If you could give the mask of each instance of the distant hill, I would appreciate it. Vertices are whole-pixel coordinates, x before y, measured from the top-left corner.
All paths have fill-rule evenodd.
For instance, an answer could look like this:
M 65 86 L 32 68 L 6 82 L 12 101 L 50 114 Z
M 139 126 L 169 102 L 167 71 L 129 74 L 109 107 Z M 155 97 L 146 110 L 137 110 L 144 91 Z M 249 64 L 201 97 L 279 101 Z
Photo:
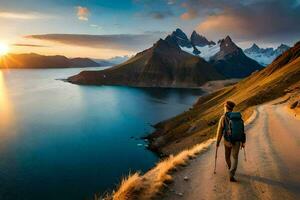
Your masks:
M 111 66 L 116 65 L 110 62 L 108 61 L 110 60 L 102 59 L 92 59 L 93 61 L 97 63 L 101 66 L 106 67 L 107 66 Z
M 151 143 L 150 147 L 154 150 L 167 154 L 174 153 L 215 136 L 218 119 L 223 114 L 223 103 L 229 99 L 237 103 L 236 110 L 242 111 L 244 115 L 249 115 L 252 106 L 254 106 L 276 99 L 290 92 L 292 88 L 300 88 L 300 41 L 294 46 L 275 59 L 272 63 L 262 70 L 253 74 L 236 84 L 199 98 L 198 102 L 194 106 L 193 108 L 173 118 L 160 123 L 155 126 L 157 128 L 155 132 L 149 136 Z
M 226 78 L 240 78 L 245 77 L 262 68 L 257 62 L 247 57 L 240 48 L 235 45 L 229 37 L 222 40 L 217 44 L 212 41 L 208 41 L 205 37 L 193 32 L 190 40 L 182 30 L 177 29 L 164 39 L 161 39 L 150 48 L 137 54 L 125 62 L 112 68 L 101 71 L 85 71 L 68 79 L 71 83 L 80 84 L 111 85 L 124 85 L 150 87 L 196 87 L 200 86 L 208 81 L 214 80 L 218 80 Z
M 117 56 L 107 59 L 107 61 L 114 64 L 115 65 L 121 64 L 121 63 L 125 62 L 130 59 L 130 56 L 126 55 L 124 56 Z
M 142 86 L 143 87 L 197 87 L 208 81 L 213 80 L 222 79 L 223 77 L 207 62 L 203 59 L 192 55 L 181 50 L 172 36 L 168 36 L 165 40 L 161 39 L 157 42 L 151 48 L 139 53 L 124 63 L 116 66 L 112 68 L 100 71 L 84 71 L 76 75 L 69 78 L 68 81 L 78 84 L 114 85 Z
M 107 59 L 93 59 L 94 61 L 98 63 L 102 66 L 112 66 L 120 64 L 126 61 L 131 57 L 126 55 L 124 56 L 117 56 Z
M 93 67 L 100 66 L 100 64 L 88 58 L 66 58 L 68 57 L 58 55 L 54 56 L 47 56 L 31 53 L 29 54 L 10 54 L 0 57 L 0 68 L 62 68 L 83 67 Z
M 290 48 L 288 45 L 282 44 L 275 49 L 271 48 L 261 48 L 256 44 L 254 43 L 251 47 L 244 50 L 244 53 L 249 57 L 255 60 L 261 64 L 261 65 L 265 66 L 269 64 L 277 57 Z

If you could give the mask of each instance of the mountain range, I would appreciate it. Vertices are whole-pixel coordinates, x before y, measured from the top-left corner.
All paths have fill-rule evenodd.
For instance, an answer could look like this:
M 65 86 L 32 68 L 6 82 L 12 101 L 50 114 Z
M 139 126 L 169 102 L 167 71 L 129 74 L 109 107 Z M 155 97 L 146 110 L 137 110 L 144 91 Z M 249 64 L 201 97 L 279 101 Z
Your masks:
M 68 58 L 64 56 L 57 55 L 53 56 L 46 56 L 33 53 L 28 53 L 30 54 L 10 54 L 0 57 L 0 68 L 63 68 L 80 67 L 78 68 L 85 67 L 94 67 L 101 66 L 100 64 L 88 58 Z
M 249 57 L 255 60 L 261 64 L 261 65 L 265 66 L 269 64 L 277 57 L 290 48 L 288 45 L 282 44 L 275 49 L 271 48 L 261 48 L 256 44 L 254 43 L 251 47 L 244 50 L 244 53 Z
M 122 85 L 148 87 L 196 87 L 210 80 L 221 79 L 224 77 L 216 71 L 210 64 L 203 59 L 192 55 L 181 50 L 177 44 L 176 44 L 171 36 L 168 36 L 165 40 L 161 39 L 154 44 L 151 48 L 139 53 L 124 63 L 108 69 L 100 71 L 84 71 L 79 74 L 69 78 L 68 80 L 73 83 L 82 84 L 109 85 Z
M 101 71 L 84 71 L 74 76 L 68 78 L 68 81 L 78 84 L 113 85 L 123 85 L 149 87 L 198 87 L 208 81 L 232 78 L 243 78 L 258 70 L 262 69 L 262 66 L 252 59 L 247 57 L 241 49 L 233 42 L 229 36 L 220 40 L 217 44 L 212 41 L 208 41 L 205 37 L 198 34 L 194 31 L 190 40 L 182 30 L 177 29 L 165 38 L 158 41 L 151 47 L 135 55 L 125 62 L 112 68 Z

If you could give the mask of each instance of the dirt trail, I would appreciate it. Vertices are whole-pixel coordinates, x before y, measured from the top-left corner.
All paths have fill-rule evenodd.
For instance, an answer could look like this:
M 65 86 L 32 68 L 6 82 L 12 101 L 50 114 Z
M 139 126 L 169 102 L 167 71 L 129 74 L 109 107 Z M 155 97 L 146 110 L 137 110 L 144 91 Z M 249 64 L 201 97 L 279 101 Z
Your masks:
M 244 159 L 244 152 L 240 150 L 239 159 L 239 164 L 236 176 L 238 183 L 230 183 L 228 179 L 228 171 L 225 165 L 224 152 L 224 145 L 220 145 L 218 155 L 217 170 L 217 174 L 213 175 L 214 161 L 215 143 L 208 148 L 205 152 L 192 161 L 189 166 L 175 173 L 174 178 L 174 182 L 169 187 L 164 196 L 158 199 L 182 200 L 235 199 L 275 199 L 293 200 L 300 199 L 300 121 L 286 112 L 283 106 L 276 106 L 268 104 L 257 108 L 257 115 L 253 122 L 247 125 L 246 130 L 247 138 L 246 149 L 247 163 Z M 185 176 L 189 177 L 187 181 L 183 180 Z

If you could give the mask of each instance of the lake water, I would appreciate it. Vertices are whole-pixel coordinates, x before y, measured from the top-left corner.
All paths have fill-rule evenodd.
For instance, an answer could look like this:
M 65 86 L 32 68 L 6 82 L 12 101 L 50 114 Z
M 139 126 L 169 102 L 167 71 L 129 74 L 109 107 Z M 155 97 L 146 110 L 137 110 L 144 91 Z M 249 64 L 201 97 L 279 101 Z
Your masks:
M 111 86 L 80 86 L 61 81 L 56 79 L 64 78 L 77 73 L 83 69 L 48 69 L 0 70 L 0 200 L 51 200 L 66 199 L 79 200 L 91 198 L 94 193 L 104 191 L 114 187 L 119 183 L 121 177 L 135 171 L 145 171 L 152 167 L 158 159 L 155 155 L 144 147 L 144 140 L 136 139 L 152 131 L 150 124 L 166 119 L 188 109 L 202 92 L 198 90 L 170 89 L 147 89 Z

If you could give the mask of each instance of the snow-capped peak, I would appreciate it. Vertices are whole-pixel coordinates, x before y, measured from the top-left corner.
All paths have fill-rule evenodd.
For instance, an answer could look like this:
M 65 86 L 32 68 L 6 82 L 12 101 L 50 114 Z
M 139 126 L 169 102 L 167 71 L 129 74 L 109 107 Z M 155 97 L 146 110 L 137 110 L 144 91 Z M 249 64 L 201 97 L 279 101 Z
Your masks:
M 278 56 L 290 48 L 290 47 L 284 44 L 282 44 L 274 50 L 272 47 L 268 48 L 261 48 L 256 44 L 254 43 L 251 47 L 244 50 L 244 53 L 249 57 L 255 60 L 260 63 L 260 64 L 265 66 L 269 64 Z

